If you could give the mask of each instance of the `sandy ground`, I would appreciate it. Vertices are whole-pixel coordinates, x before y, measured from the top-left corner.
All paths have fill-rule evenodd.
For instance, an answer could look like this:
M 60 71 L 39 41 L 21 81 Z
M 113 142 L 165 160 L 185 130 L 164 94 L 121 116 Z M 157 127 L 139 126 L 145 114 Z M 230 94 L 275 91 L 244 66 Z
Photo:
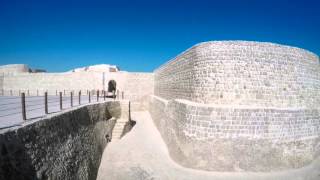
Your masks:
M 168 150 L 153 122 L 148 112 L 136 112 L 132 114 L 132 119 L 136 121 L 136 124 L 130 132 L 121 139 L 112 141 L 104 151 L 100 167 L 99 168 L 97 180 L 178 180 L 223 180 L 275 180 L 279 179 L 286 180 L 320 180 L 320 159 L 316 160 L 310 165 L 300 169 L 278 172 L 273 173 L 233 172 L 213 172 L 190 169 L 181 166 L 172 161 L 169 155 Z
M 17 126 L 21 125 L 24 122 L 22 118 L 21 97 L 19 96 L 0 96 L 0 129 Z M 42 118 L 46 115 L 44 105 L 44 96 L 26 96 L 26 112 L 27 120 L 31 120 L 37 118 Z M 48 96 L 48 114 L 50 114 L 62 111 L 60 109 L 59 96 Z M 63 96 L 63 110 L 71 108 L 71 96 Z M 81 105 L 89 103 L 89 98 L 84 94 L 81 98 Z M 75 107 L 79 106 L 78 96 L 73 96 L 73 106 Z M 98 102 L 96 96 L 91 96 L 91 102 L 94 103 Z M 103 97 L 99 97 L 99 101 L 103 101 Z M 108 101 L 113 99 L 107 98 Z

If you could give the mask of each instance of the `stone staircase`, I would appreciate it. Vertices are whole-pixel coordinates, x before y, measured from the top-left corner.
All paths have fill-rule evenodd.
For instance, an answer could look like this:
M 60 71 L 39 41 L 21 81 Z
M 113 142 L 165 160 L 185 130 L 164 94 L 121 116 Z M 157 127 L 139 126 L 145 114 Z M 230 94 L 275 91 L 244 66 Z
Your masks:
M 128 119 L 119 118 L 121 119 L 117 119 L 116 122 L 116 123 L 113 129 L 112 134 L 112 140 L 120 139 L 122 134 L 123 134 L 124 128 L 126 124 L 128 121 Z
M 116 113 L 114 113 L 114 117 L 112 117 L 116 119 L 115 127 L 114 125 L 114 127 L 112 131 L 112 135 L 111 140 L 119 140 L 124 133 L 125 129 L 125 127 L 126 123 L 130 122 L 130 101 L 126 100 L 121 100 L 119 101 L 120 105 L 120 109 L 115 109 L 115 112 L 118 112 Z

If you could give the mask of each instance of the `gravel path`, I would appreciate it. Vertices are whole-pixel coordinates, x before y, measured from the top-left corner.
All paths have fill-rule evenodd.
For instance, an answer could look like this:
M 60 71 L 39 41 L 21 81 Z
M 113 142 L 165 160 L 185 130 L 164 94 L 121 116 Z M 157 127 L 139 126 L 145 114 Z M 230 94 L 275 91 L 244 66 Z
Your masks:
M 108 145 L 103 154 L 100 167 L 99 168 L 97 180 L 179 180 L 245 180 L 275 180 L 279 179 L 286 180 L 320 180 L 320 159 L 316 160 L 313 164 L 300 169 L 273 173 L 253 173 L 239 172 L 235 173 L 231 172 L 213 172 L 190 169 L 181 166 L 172 161 L 169 155 L 167 148 L 153 122 L 148 112 L 134 112 L 132 115 L 132 119 L 136 121 L 136 124 L 130 132 L 121 139 L 116 141 L 114 140 Z

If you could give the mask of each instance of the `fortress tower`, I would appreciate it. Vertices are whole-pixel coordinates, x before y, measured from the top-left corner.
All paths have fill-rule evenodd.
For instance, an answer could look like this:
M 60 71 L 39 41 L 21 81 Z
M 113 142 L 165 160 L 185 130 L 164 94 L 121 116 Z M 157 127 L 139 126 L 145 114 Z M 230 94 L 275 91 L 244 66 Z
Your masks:
M 270 171 L 301 167 L 309 163 L 319 155 L 320 145 L 319 137 L 320 127 L 319 107 L 320 103 L 320 68 L 318 56 L 303 49 L 269 43 L 238 41 L 215 41 L 197 44 L 154 71 L 155 76 L 154 95 L 151 99 L 150 112 L 157 126 L 168 146 L 171 157 L 177 162 L 187 167 L 199 169 L 218 171 Z

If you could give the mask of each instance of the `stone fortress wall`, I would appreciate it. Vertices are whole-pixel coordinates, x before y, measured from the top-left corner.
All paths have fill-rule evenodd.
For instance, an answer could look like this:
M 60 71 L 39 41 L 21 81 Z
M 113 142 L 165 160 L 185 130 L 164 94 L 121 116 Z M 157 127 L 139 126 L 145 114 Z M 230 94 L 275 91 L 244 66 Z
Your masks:
M 21 64 L 8 64 L 10 65 L 6 65 L 0 66 L 0 76 L 12 74 L 21 73 L 29 72 L 29 69 L 27 65 Z
M 178 163 L 184 166 L 192 168 L 216 171 L 271 171 L 303 167 L 320 155 L 320 116 L 319 112 L 320 96 L 320 68 L 318 56 L 302 49 L 270 43 L 264 43 L 240 41 L 216 41 L 199 44 L 189 49 L 151 73 L 132 73 L 120 71 L 114 72 L 85 72 L 81 71 L 61 73 L 29 73 L 22 71 L 18 73 L 3 73 L 0 83 L 0 89 L 7 90 L 24 91 L 29 90 L 34 93 L 38 90 L 55 94 L 55 90 L 107 90 L 109 80 L 116 80 L 118 91 L 124 91 L 125 98 L 131 100 L 131 109 L 136 110 L 143 110 L 148 109 L 163 138 L 167 144 L 171 157 Z
M 185 99 L 196 102 L 208 104 L 222 104 L 243 105 L 269 107 L 312 107 L 320 103 L 320 97 L 318 91 L 320 88 L 319 76 L 320 78 L 320 69 L 318 56 L 302 49 L 268 43 L 262 43 L 235 41 L 231 42 L 212 42 L 199 44 L 191 48 L 166 64 L 155 70 L 155 95 L 163 97 L 167 99 Z
M 50 115 L 44 118 L 31 120 L 19 126 L 12 127 L 8 129 L 0 129 L 0 180 L 33 179 L 39 179 L 88 180 L 95 180 L 101 160 L 102 154 L 109 141 L 117 119 L 124 118 L 129 119 L 128 101 L 108 101 L 108 102 L 85 105 L 60 113 L 54 115 Z
M 302 49 L 268 43 L 237 41 L 204 42 L 196 45 L 154 71 L 155 80 L 154 96 L 152 96 L 150 104 L 150 112 L 161 134 L 168 146 L 171 157 L 177 162 L 187 167 L 218 171 L 271 171 L 302 167 L 320 155 L 320 116 L 319 112 L 320 96 L 320 71 L 319 58 L 315 55 Z
M 68 92 L 74 90 L 76 94 L 80 89 L 84 95 L 87 90 L 108 90 L 108 82 L 115 79 L 117 88 L 120 92 L 120 97 L 122 96 L 121 92 L 124 91 L 124 98 L 132 101 L 133 108 L 138 109 L 146 109 L 148 104 L 146 100 L 149 95 L 153 94 L 153 73 L 131 73 L 122 71 L 114 72 L 79 72 L 51 73 L 29 73 L 23 72 L 12 74 L 6 74 L 1 76 L 0 83 L 0 89 L 4 90 L 5 95 L 10 95 L 11 89 L 16 96 L 19 92 L 26 92 L 29 90 L 30 95 L 43 95 L 47 91 L 49 95 L 55 95 L 56 91 L 64 91 Z

